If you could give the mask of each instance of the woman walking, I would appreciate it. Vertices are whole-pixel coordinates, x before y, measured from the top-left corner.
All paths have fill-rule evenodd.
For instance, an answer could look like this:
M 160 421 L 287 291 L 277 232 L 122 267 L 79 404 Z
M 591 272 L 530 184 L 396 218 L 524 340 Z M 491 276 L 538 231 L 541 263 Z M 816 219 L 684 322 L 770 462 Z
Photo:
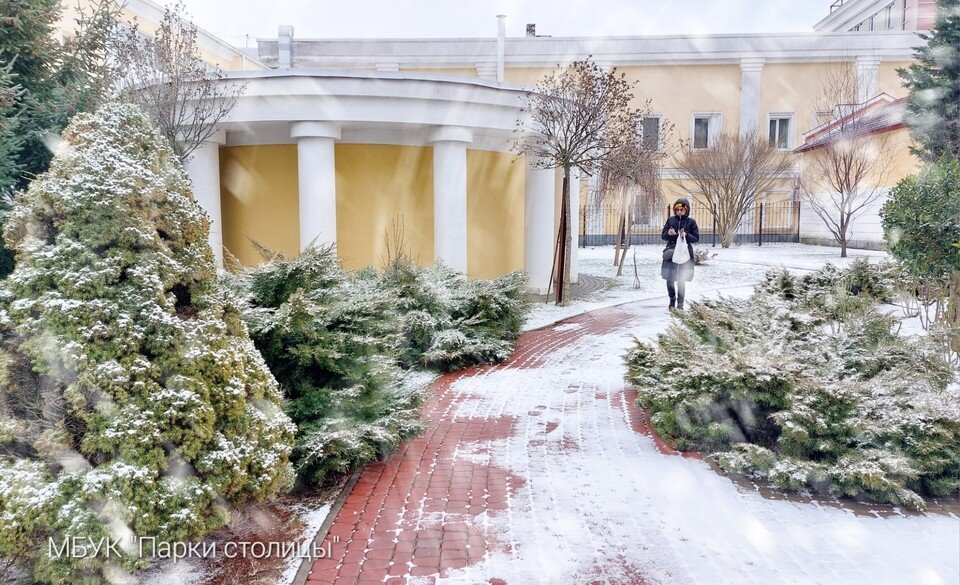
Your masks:
M 667 290 L 670 300 L 669 309 L 684 310 L 685 283 L 693 279 L 694 267 L 694 256 L 692 244 L 699 241 L 699 229 L 695 220 L 690 217 L 690 201 L 685 198 L 679 198 L 673 205 L 673 215 L 668 218 L 662 230 L 661 238 L 667 242 L 667 246 L 664 251 L 661 269 L 661 275 L 666 281 Z M 689 254 L 689 259 L 681 264 L 673 263 L 673 255 L 678 241 L 681 237 L 685 239 Z

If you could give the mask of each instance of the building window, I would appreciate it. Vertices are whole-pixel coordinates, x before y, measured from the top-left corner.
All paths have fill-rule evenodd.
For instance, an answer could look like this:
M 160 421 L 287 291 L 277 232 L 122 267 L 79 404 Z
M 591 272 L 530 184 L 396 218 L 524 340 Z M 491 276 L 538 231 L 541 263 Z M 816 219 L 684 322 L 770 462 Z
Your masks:
M 772 114 L 769 119 L 769 132 L 768 136 L 770 145 L 776 148 L 785 150 L 790 147 L 790 130 L 791 116 L 780 114 Z
M 875 31 L 876 29 L 876 15 L 869 17 L 868 24 L 868 30 L 871 31 Z
M 719 131 L 719 114 L 695 114 L 693 120 L 693 149 L 705 149 L 713 146 L 717 135 Z
M 886 7 L 884 11 L 885 15 L 884 17 L 885 21 L 885 29 L 888 30 L 892 29 L 894 26 L 894 4 L 891 4 Z
M 661 137 L 661 130 L 662 118 L 659 116 L 647 116 L 642 119 L 641 124 L 641 136 L 643 149 L 648 150 L 662 150 Z

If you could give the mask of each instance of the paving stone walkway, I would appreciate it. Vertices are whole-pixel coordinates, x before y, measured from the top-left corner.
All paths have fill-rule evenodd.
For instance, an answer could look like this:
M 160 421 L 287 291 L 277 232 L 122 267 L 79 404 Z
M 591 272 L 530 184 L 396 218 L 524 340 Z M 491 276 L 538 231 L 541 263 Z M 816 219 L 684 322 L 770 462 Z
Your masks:
M 334 558 L 316 560 L 306 583 L 492 583 L 956 583 L 960 578 L 960 521 L 950 511 L 936 510 L 924 516 L 893 515 L 813 502 L 770 498 L 755 488 L 719 475 L 703 461 L 679 456 L 650 436 L 638 410 L 631 404 L 636 394 L 624 386 L 621 356 L 630 344 L 630 333 L 661 331 L 668 325 L 669 317 L 658 302 L 594 311 L 522 337 L 512 358 L 503 365 L 468 369 L 439 379 L 424 410 L 428 426 L 423 436 L 402 446 L 389 460 L 365 467 L 329 531 Z

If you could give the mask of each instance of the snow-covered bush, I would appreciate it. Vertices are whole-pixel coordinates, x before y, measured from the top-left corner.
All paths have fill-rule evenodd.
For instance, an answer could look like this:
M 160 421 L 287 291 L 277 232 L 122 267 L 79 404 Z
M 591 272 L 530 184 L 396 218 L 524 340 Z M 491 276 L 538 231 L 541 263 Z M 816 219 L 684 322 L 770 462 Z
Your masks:
M 351 277 L 342 269 L 332 247 L 310 247 L 294 259 L 275 258 L 260 267 L 242 272 L 232 279 L 232 288 L 247 298 L 249 309 L 245 312 L 252 336 L 288 399 L 288 412 L 299 428 L 293 459 L 302 480 L 318 484 L 333 474 L 342 474 L 392 450 L 399 442 L 420 431 L 420 389 L 404 386 L 396 360 L 399 342 L 395 296 L 379 288 L 375 279 Z
M 168 541 L 198 538 L 226 521 L 230 504 L 270 497 L 292 483 L 290 460 L 294 427 L 282 411 L 280 389 L 249 337 L 239 308 L 217 288 L 215 266 L 207 241 L 209 220 L 191 196 L 189 180 L 170 148 L 134 106 L 110 105 L 91 115 L 79 114 L 63 134 L 67 145 L 44 174 L 19 195 L 5 231 L 7 245 L 16 251 L 18 264 L 0 292 L 0 555 L 31 563 L 36 581 L 55 583 L 101 583 L 143 564 L 135 548 L 109 558 L 48 555 L 47 540 L 121 538 L 141 535 Z
M 926 338 L 897 337 L 893 319 L 876 309 L 876 298 L 885 290 L 863 265 L 843 272 L 831 267 L 800 278 L 781 270 L 772 271 L 749 299 L 726 299 L 698 304 L 679 316 L 653 346 L 639 342 L 627 357 L 628 379 L 639 388 L 639 402 L 652 410 L 652 422 L 659 433 L 673 439 L 679 448 L 711 451 L 720 465 L 729 471 L 759 476 L 784 489 L 808 489 L 922 508 L 920 495 L 943 496 L 960 491 L 960 395 L 948 387 L 951 371 Z
M 429 367 L 445 372 L 476 364 L 501 362 L 509 356 L 520 333 L 529 306 L 524 295 L 526 279 L 522 272 L 514 272 L 492 280 L 470 280 L 441 264 L 426 268 L 419 267 L 410 259 L 400 255 L 381 273 L 366 272 L 366 276 L 378 279 L 380 287 L 397 297 L 401 336 L 400 361 L 406 367 Z
M 491 281 L 469 280 L 442 266 L 422 268 L 400 254 L 383 272 L 370 268 L 351 274 L 343 270 L 332 247 L 312 247 L 290 260 L 263 249 L 266 264 L 230 276 L 226 286 L 246 301 L 246 318 L 253 338 L 288 398 L 288 413 L 299 428 L 293 459 L 301 478 L 314 484 L 385 455 L 402 441 L 421 430 L 419 407 L 423 389 L 407 382 L 406 370 L 429 367 L 446 371 L 473 364 L 501 361 L 510 354 L 525 317 L 524 278 L 518 272 Z

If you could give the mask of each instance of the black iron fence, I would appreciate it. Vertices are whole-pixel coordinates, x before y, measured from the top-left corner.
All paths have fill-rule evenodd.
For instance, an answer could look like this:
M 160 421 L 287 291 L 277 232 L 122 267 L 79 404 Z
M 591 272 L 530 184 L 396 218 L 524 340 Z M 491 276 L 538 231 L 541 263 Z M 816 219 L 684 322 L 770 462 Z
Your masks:
M 800 201 L 781 201 L 756 204 L 742 217 L 733 237 L 733 243 L 754 243 L 758 245 L 775 242 L 799 242 L 800 218 Z M 593 204 L 589 203 L 580 207 L 580 246 L 612 245 L 624 230 L 621 224 L 621 206 L 613 201 Z M 671 205 L 657 209 L 634 208 L 631 214 L 634 222 L 627 227 L 633 243 L 661 243 L 661 229 L 672 211 Z M 690 216 L 696 220 L 700 231 L 700 244 L 719 245 L 720 237 L 713 214 L 707 206 L 694 202 Z

